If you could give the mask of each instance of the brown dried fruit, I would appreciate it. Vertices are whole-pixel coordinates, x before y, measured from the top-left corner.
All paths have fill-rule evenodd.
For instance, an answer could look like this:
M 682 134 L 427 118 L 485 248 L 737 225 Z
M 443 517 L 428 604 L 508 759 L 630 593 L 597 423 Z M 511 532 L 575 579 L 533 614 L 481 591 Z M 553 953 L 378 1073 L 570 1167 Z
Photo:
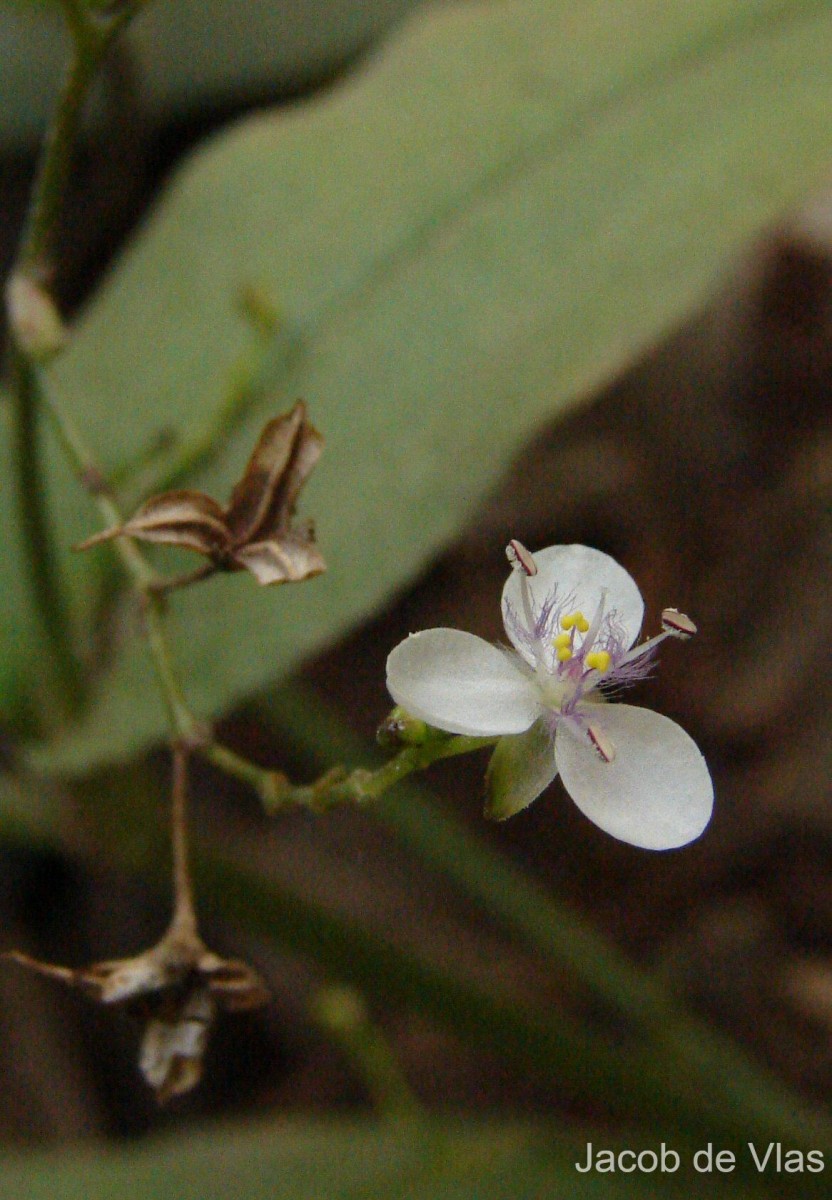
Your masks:
M 128 521 L 85 540 L 78 548 L 84 549 L 119 536 L 129 536 L 152 543 L 173 545 L 196 551 L 209 559 L 218 570 L 249 570 L 261 585 L 301 581 L 326 570 L 310 524 L 293 528 L 292 521 L 299 492 L 320 457 L 324 440 L 306 418 L 306 406 L 300 401 L 290 412 L 267 423 L 226 509 L 202 492 L 184 489 L 162 493 L 147 500 Z
M 207 1039 L 219 1010 L 240 1011 L 262 1006 L 270 996 L 260 976 L 243 961 L 223 959 L 209 950 L 198 936 L 172 927 L 157 945 L 133 958 L 100 962 L 85 968 L 73 969 L 38 960 L 16 950 L 5 956 L 36 972 L 82 990 L 102 1004 L 119 1004 L 146 1022 L 139 1057 L 139 1069 L 162 1103 L 193 1088 L 200 1081 Z

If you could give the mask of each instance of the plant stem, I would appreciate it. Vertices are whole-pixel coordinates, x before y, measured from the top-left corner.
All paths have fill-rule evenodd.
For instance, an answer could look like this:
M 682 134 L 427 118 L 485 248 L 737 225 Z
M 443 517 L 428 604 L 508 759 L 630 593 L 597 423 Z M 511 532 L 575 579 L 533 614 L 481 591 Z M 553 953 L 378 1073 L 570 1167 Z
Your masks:
M 173 878 L 173 914 L 170 929 L 171 934 L 190 940 L 197 939 L 197 924 L 189 857 L 187 800 L 188 748 L 177 741 L 172 748 L 171 832 Z
M 86 25 L 68 19 L 73 37 L 73 51 L 53 121 L 43 146 L 15 269 L 46 283 L 51 274 L 53 245 L 70 169 L 73 149 L 77 135 L 84 103 L 106 47 L 105 43 L 97 33 L 86 34 Z
M 287 805 L 299 805 L 318 810 L 344 803 L 360 804 L 377 799 L 393 786 L 416 771 L 425 769 L 436 762 L 494 746 L 498 738 L 481 738 L 458 735 L 429 741 L 422 745 L 405 747 L 386 762 L 375 769 L 356 768 L 347 773 L 341 768 L 330 769 L 312 784 L 297 786 L 286 781 L 272 786 L 273 798 L 265 801 L 270 812 Z
M 258 794 L 267 812 L 271 814 L 285 807 L 298 806 L 318 811 L 344 804 L 359 805 L 378 798 L 397 783 L 415 771 L 425 769 L 437 761 L 469 753 L 475 750 L 494 745 L 498 739 L 455 736 L 437 738 L 419 746 L 407 746 L 375 770 L 356 768 L 348 772 L 343 767 L 337 766 L 326 771 L 310 785 L 295 785 L 281 772 L 262 767 L 225 746 L 212 741 L 195 743 L 194 750 L 225 773 L 252 787 Z
M 404 1073 L 391 1045 L 381 1028 L 371 1019 L 361 993 L 351 987 L 343 985 L 330 985 L 322 989 L 314 999 L 312 1006 L 313 1015 L 326 1032 L 339 1046 L 364 1082 L 380 1116 L 387 1121 L 422 1121 L 426 1114 Z
M 10 360 L 14 414 L 16 488 L 25 560 L 33 601 L 51 656 L 58 708 L 69 712 L 78 704 L 83 694 L 83 676 L 80 663 L 74 651 L 68 605 L 61 584 L 57 557 L 46 510 L 44 490 L 41 484 L 39 441 L 37 434 L 36 378 L 34 368 L 12 340 L 10 348 Z
M 73 647 L 68 604 L 62 587 L 54 538 L 46 510 L 38 431 L 36 367 L 16 341 L 12 325 L 10 359 L 15 421 L 17 491 L 23 537 L 23 544 L 33 600 L 49 646 L 63 706 L 70 711 L 79 703 L 82 691 L 82 671 Z M 78 36 L 74 36 L 73 54 L 53 122 L 42 151 L 15 270 L 44 280 L 50 273 L 49 264 L 53 238 L 63 196 L 82 107 L 98 61 Z M 74 23 L 68 11 L 67 20 L 74 32 Z
M 159 577 L 134 542 L 128 538 L 117 538 L 113 544 L 142 600 L 148 643 L 167 709 L 173 737 L 189 743 L 198 742 L 206 737 L 205 731 L 189 709 L 176 674 L 164 629 L 164 601 L 158 593 Z M 110 526 L 123 524 L 122 513 L 110 493 L 102 472 L 72 421 L 63 412 L 46 389 L 40 388 L 40 399 L 55 427 L 59 440 L 81 483 L 94 500 L 106 524 Z
M 258 794 L 265 805 L 275 802 L 276 793 L 282 785 L 283 777 L 276 772 L 265 769 L 245 758 L 223 745 L 212 741 L 194 747 L 201 756 L 228 775 L 237 779 L 251 787 Z
M 32 596 L 52 657 L 63 708 L 78 708 L 84 696 L 83 675 L 73 644 L 70 614 L 61 580 L 53 533 L 48 519 L 37 425 L 37 396 L 36 367 L 19 345 L 11 329 L 11 367 L 16 429 L 16 466 L 18 502 L 23 531 L 23 545 Z M 42 280 L 50 275 L 49 259 L 71 160 L 71 152 L 85 100 L 98 60 L 86 50 L 80 38 L 74 36 L 73 53 L 52 126 L 44 143 L 15 270 Z
M 62 584 L 54 536 L 47 512 L 37 415 L 36 366 L 17 338 L 13 323 L 10 332 L 11 383 L 14 396 L 16 490 L 20 514 L 24 554 L 34 607 L 43 627 L 63 708 L 72 711 L 84 701 L 84 680 L 81 664 L 74 649 L 69 608 Z M 115 18 L 97 22 L 78 0 L 61 0 L 73 49 L 62 89 L 42 150 L 13 274 L 27 276 L 40 285 L 46 285 L 52 276 L 54 242 L 84 103 L 109 43 L 147 0 L 137 0 L 124 6 Z

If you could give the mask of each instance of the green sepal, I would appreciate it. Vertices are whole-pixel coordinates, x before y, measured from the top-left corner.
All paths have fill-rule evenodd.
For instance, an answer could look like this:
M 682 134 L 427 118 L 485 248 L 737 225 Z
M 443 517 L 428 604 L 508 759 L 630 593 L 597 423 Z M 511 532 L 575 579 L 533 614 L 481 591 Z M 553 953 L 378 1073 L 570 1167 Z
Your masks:
M 529 806 L 553 780 L 557 774 L 551 733 L 543 721 L 539 719 L 525 733 L 504 736 L 498 742 L 490 760 L 486 775 L 487 797 L 484 812 L 486 818 L 492 820 L 505 820 Z

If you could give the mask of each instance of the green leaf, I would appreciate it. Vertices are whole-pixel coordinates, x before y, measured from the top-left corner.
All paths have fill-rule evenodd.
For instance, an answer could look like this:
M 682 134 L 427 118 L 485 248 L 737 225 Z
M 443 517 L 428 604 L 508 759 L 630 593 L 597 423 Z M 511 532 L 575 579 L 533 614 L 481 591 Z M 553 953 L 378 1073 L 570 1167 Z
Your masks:
M 55 1200 L 87 1200 L 89 1196 L 138 1197 L 159 1200 L 226 1200 L 231 1191 L 240 1200 L 398 1200 L 512 1200 L 518 1197 L 569 1197 L 573 1200 L 627 1200 L 651 1197 L 686 1197 L 697 1180 L 688 1166 L 690 1151 L 680 1146 L 680 1159 L 686 1166 L 676 1174 L 580 1174 L 573 1164 L 586 1161 L 586 1143 L 568 1142 L 552 1128 L 449 1121 L 414 1127 L 357 1122 L 314 1122 L 282 1119 L 279 1124 L 204 1132 L 119 1150 L 30 1155 L 4 1162 L 0 1185 L 0 1200 Z M 726 1182 L 708 1177 L 708 1195 L 740 1198 L 760 1193 L 746 1188 L 734 1177 Z M 784 1195 L 799 1194 L 785 1186 Z
M 420 16 L 352 79 L 309 104 L 252 118 L 207 145 L 178 173 L 148 224 L 90 310 L 70 351 L 53 370 L 52 381 L 110 466 L 129 458 L 164 424 L 190 431 L 222 398 L 224 372 L 244 342 L 231 302 L 242 283 L 259 284 L 276 297 L 288 323 L 283 350 L 276 351 L 269 398 L 233 438 L 223 462 L 194 481 L 223 502 L 263 423 L 302 396 L 327 440 L 326 455 L 302 500 L 302 514 L 315 515 L 328 575 L 276 594 L 240 578 L 216 580 L 173 600 L 189 696 L 200 713 L 215 715 L 284 673 L 390 597 L 458 532 L 498 473 L 540 423 L 563 413 L 699 304 L 732 253 L 824 175 L 832 148 L 832 10 L 822 1 L 716 0 L 691 6 L 656 0 L 595 0 L 576 9 L 562 0 L 500 2 L 441 7 Z M 116 667 L 84 722 L 52 747 L 52 762 L 72 771 L 133 751 L 163 733 L 163 714 L 133 620 L 125 620 Z M 56 484 L 67 543 L 93 531 L 92 510 L 60 481 Z

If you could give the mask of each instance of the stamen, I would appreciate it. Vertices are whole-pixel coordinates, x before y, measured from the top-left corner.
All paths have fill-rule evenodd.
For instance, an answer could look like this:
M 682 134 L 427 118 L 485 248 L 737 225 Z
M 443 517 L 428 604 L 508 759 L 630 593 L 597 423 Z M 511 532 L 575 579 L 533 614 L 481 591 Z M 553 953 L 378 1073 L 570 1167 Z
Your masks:
M 668 608 L 663 610 L 661 615 L 662 629 L 671 636 L 687 639 L 697 633 L 697 625 L 686 615 L 674 608 Z
M 696 624 L 688 617 L 674 608 L 667 608 L 661 613 L 662 627 L 662 632 L 628 651 L 617 663 L 617 669 L 652 652 L 658 645 L 668 637 L 673 637 L 686 640 L 693 636 L 697 631 Z
M 617 670 L 650 654 L 656 649 L 658 645 L 668 637 L 673 636 L 669 630 L 667 630 L 633 647 L 628 651 L 617 661 L 616 670 Z
M 582 643 L 582 650 L 584 655 L 590 651 L 599 634 L 604 616 L 607 596 L 607 589 L 602 589 L 598 606 L 590 625 L 580 613 L 575 615 L 580 616 L 582 623 L 577 626 L 585 636 Z
M 573 656 L 573 652 L 569 646 L 562 646 L 556 649 L 556 657 L 559 662 L 565 662 L 570 660 Z
M 512 539 L 506 548 L 506 555 L 513 569 L 520 570 L 528 577 L 532 577 L 538 573 L 538 569 L 531 554 L 525 546 L 516 539 Z
M 589 739 L 602 761 L 608 763 L 612 762 L 615 756 L 615 749 L 614 745 L 608 737 L 596 726 L 589 725 L 586 731 Z
M 552 643 L 555 648 L 571 647 L 572 639 L 572 634 L 565 632 L 555 636 Z
M 520 580 L 521 603 L 528 633 L 531 639 L 531 648 L 534 655 L 536 668 L 541 671 L 544 667 L 543 648 L 537 631 L 530 585 L 528 579 L 539 573 L 533 557 L 526 547 L 516 539 L 512 539 L 506 548 L 506 555 L 514 570 L 518 573 Z
M 591 669 L 596 669 L 602 672 L 608 671 L 611 661 L 611 655 L 607 650 L 593 651 L 586 655 L 584 661 L 586 666 Z
M 569 630 L 573 628 L 577 628 L 579 632 L 584 633 L 590 628 L 589 623 L 585 617 L 579 610 L 571 614 L 567 614 L 560 620 L 561 627 L 565 630 Z

